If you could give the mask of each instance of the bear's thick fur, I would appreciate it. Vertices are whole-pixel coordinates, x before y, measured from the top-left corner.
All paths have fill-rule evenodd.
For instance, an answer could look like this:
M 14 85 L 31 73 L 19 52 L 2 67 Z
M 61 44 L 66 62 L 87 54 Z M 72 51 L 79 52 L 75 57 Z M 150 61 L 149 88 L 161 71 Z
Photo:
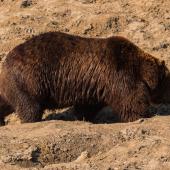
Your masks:
M 24 43 L 19 45 L 8 54 L 5 61 L 2 66 L 2 70 L 0 76 L 0 116 L 1 124 L 4 124 L 4 116 L 15 110 L 23 122 L 35 122 L 41 120 L 44 109 L 49 108 L 58 108 L 74 106 L 78 116 L 84 115 L 88 120 L 94 117 L 95 113 L 107 105 L 111 106 L 115 113 L 116 111 L 123 122 L 132 121 L 140 118 L 149 116 L 145 111 L 153 100 L 154 94 L 166 77 L 166 68 L 164 63 L 143 51 L 131 42 L 123 37 L 114 36 L 109 38 L 85 38 L 58 32 L 49 32 L 34 37 Z

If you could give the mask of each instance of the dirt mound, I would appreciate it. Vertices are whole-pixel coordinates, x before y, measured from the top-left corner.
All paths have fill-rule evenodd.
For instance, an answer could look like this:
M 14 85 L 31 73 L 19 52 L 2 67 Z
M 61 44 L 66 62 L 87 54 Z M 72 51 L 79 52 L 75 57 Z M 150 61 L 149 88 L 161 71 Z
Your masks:
M 152 170 L 163 169 L 170 169 L 170 137 L 169 133 L 170 127 L 170 116 L 170 106 L 163 104 L 159 106 L 148 109 L 157 115 L 161 114 L 165 116 L 156 116 L 150 119 L 144 119 L 131 123 L 113 123 L 116 119 L 108 108 L 99 114 L 96 118 L 96 124 L 84 122 L 78 122 L 70 110 L 63 113 L 63 110 L 55 111 L 47 111 L 44 116 L 45 121 L 38 123 L 20 125 L 19 120 L 15 114 L 9 116 L 6 120 L 7 126 L 0 128 L 0 168 L 6 170 L 16 170 L 20 169 L 69 170 L 117 170 L 148 169 Z M 69 0 L 65 1 L 61 0 L 0 0 L 0 58 L 2 62 L 5 58 L 6 54 L 15 46 L 33 36 L 46 31 L 60 31 L 80 35 L 86 37 L 107 37 L 113 35 L 121 35 L 126 37 L 148 52 L 161 59 L 165 60 L 170 69 L 170 60 L 169 56 L 170 52 L 170 0 L 142 0 L 138 1 L 134 0 Z
M 0 142 L 0 158 L 1 162 L 0 165 L 16 167 L 20 168 L 41 169 L 83 169 L 101 170 L 105 169 L 108 170 L 113 168 L 118 169 L 166 169 L 170 168 L 170 140 L 169 129 L 170 131 L 169 117 L 158 117 L 158 116 L 151 119 L 143 119 L 132 123 L 102 124 L 93 124 L 85 122 L 72 121 L 47 121 L 38 123 L 18 125 L 10 125 L 0 128 L 1 139 Z

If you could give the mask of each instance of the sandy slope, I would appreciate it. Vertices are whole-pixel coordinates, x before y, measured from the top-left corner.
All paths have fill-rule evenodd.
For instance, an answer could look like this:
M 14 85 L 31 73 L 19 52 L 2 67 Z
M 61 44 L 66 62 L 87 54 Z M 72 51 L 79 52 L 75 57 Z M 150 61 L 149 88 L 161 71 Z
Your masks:
M 68 121 L 47 121 L 39 123 L 19 125 L 17 119 L 14 115 L 6 119 L 9 125 L 0 128 L 0 165 L 1 169 L 8 170 L 8 169 L 15 170 L 27 168 L 32 169 L 44 169 L 49 170 L 53 169 L 92 170 L 121 170 L 148 169 L 152 170 L 163 169 L 170 169 L 170 137 L 169 133 L 170 127 L 170 116 L 158 116 L 147 120 L 143 120 L 131 123 L 123 124 L 111 123 L 113 124 L 91 124 L 86 122 Z M 3 60 L 10 49 L 34 35 L 48 31 L 61 31 L 81 35 L 87 37 L 107 37 L 111 35 L 122 35 L 128 38 L 145 50 L 157 57 L 165 60 L 170 69 L 170 0 L 71 0 L 34 0 L 25 2 L 20 0 L 0 0 L 0 58 Z M 61 119 L 74 120 L 74 118 L 70 113 L 54 115 L 48 112 L 45 119 Z M 167 105 L 162 105 L 153 111 L 159 113 L 166 115 L 170 114 L 170 107 Z M 108 122 L 110 118 L 108 113 L 108 119 L 102 113 L 98 117 L 99 122 Z

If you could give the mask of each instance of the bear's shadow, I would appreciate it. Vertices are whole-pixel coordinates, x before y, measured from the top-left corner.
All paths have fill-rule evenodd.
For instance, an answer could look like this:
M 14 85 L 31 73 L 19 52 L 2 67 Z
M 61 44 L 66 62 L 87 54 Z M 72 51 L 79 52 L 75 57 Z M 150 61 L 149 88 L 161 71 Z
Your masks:
M 111 123 L 120 122 L 120 121 L 117 115 L 112 112 L 111 108 L 107 107 L 106 107 L 103 109 L 98 113 L 93 121 L 89 121 L 92 123 L 96 124 L 109 123 L 107 124 Z M 56 111 L 49 114 L 44 118 L 44 121 L 49 120 L 57 120 L 72 121 L 76 121 L 78 120 L 76 116 L 75 117 L 73 108 L 68 108 L 67 110 L 61 111 Z M 87 120 L 83 120 L 81 121 L 85 121 Z
M 113 113 L 110 107 L 106 107 L 103 109 L 98 113 L 93 121 L 90 122 L 92 123 L 99 124 L 108 123 L 106 124 L 112 123 L 116 123 L 121 122 L 116 113 Z M 78 120 L 74 114 L 74 110 L 72 108 L 68 108 L 68 109 L 60 111 L 56 111 L 49 114 L 44 118 L 44 121 L 49 120 L 55 120 L 72 121 L 76 121 Z M 170 115 L 170 104 L 162 104 L 156 107 L 152 106 L 148 109 L 148 112 L 154 115 L 158 115 L 165 116 Z

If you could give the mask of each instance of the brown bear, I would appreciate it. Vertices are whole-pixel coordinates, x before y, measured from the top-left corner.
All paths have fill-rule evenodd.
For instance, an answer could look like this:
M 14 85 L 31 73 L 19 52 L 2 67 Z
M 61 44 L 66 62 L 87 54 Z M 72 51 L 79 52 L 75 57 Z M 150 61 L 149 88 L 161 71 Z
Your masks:
M 151 103 L 154 102 L 155 93 L 163 81 L 166 77 L 166 67 L 164 63 L 143 51 L 131 42 L 123 37 L 115 36 L 107 38 L 85 38 L 58 32 L 48 32 L 34 37 L 19 45 L 12 50 L 7 56 L 2 66 L 2 70 L 0 76 L 0 118 L 1 124 L 4 124 L 4 117 L 15 110 L 23 122 L 35 122 L 41 120 L 44 109 L 61 108 L 70 106 L 74 106 L 77 116 L 80 118 L 84 116 L 86 120 L 93 119 L 96 113 L 105 106 L 108 105 L 117 113 L 122 122 L 133 121 L 142 117 L 148 117 L 146 110 Z

